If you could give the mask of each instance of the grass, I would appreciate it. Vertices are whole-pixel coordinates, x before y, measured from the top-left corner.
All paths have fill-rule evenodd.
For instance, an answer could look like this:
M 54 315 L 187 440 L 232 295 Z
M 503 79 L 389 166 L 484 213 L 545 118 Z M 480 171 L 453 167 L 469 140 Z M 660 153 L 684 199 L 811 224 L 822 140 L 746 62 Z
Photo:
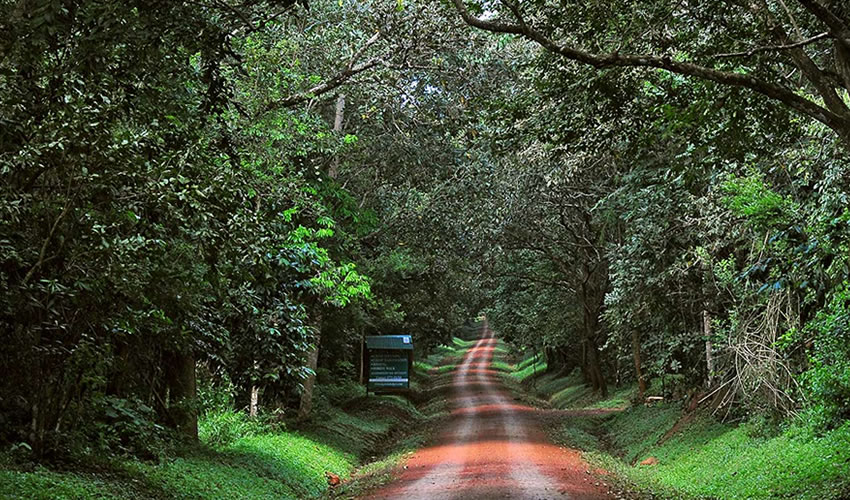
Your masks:
M 475 345 L 478 340 L 465 340 L 455 337 L 452 341 L 450 345 L 441 345 L 434 348 L 423 358 L 414 361 L 414 371 L 421 377 L 425 377 L 429 374 L 439 374 L 449 372 L 454 369 L 454 363 L 466 350 Z
M 54 471 L 40 466 L 31 471 L 0 470 L 0 498 L 179 498 L 184 499 L 245 498 L 283 498 L 300 499 L 320 496 L 327 488 L 325 472 L 331 472 L 345 478 L 354 470 L 365 450 L 363 443 L 376 442 L 388 431 L 388 423 L 380 418 L 372 420 L 362 413 L 352 415 L 336 410 L 333 417 L 321 427 L 335 432 L 322 432 L 314 427 L 306 431 L 264 432 L 239 437 L 222 446 L 200 446 L 181 449 L 174 455 L 154 463 L 127 458 L 115 459 L 94 473 Z M 375 398 L 378 402 L 395 405 L 394 401 Z
M 224 497 L 249 498 L 302 498 L 316 496 L 326 489 L 325 470 L 346 477 L 355 465 L 356 456 L 293 432 L 278 432 L 240 438 L 233 443 L 220 449 L 192 453 L 154 465 L 130 462 L 126 466 L 135 472 L 134 476 L 142 477 L 173 498 L 220 498 Z
M 437 393 L 417 407 L 408 399 L 398 396 L 362 396 L 362 390 L 354 384 L 345 387 L 321 385 L 317 386 L 315 414 L 310 423 L 295 430 L 276 430 L 257 424 L 238 412 L 210 415 L 199 422 L 202 445 L 182 448 L 155 463 L 127 457 L 93 461 L 89 464 L 77 463 L 69 470 L 16 462 L 0 453 L 0 499 L 119 499 L 136 498 L 221 499 L 301 499 L 328 496 L 350 498 L 390 480 L 393 472 L 411 452 L 421 447 L 443 416 L 444 404 Z M 454 339 L 451 345 L 439 347 L 414 365 L 413 384 L 415 390 L 426 392 L 451 380 L 451 371 L 474 341 Z M 329 493 L 325 471 L 350 480 Z
M 535 396 L 547 401 L 549 406 L 558 409 L 596 409 L 625 408 L 629 406 L 637 391 L 636 386 L 626 386 L 614 389 L 613 394 L 606 398 L 601 398 L 588 387 L 582 383 L 580 374 L 577 369 L 566 375 L 559 372 L 553 372 L 547 373 L 547 364 L 543 356 L 534 356 L 527 353 L 519 362 L 512 364 L 505 360 L 511 357 L 502 355 L 502 359 L 494 361 L 493 368 L 507 373 L 507 382 L 511 385 L 519 383 L 524 390 L 529 391 Z
M 539 374 L 546 372 L 547 364 L 541 355 L 538 360 L 532 356 L 528 356 L 515 365 L 513 372 L 510 375 L 512 379 L 521 383 L 531 380 Z
M 626 386 L 616 389 L 606 398 L 600 398 L 582 384 L 578 373 L 532 375 L 533 358 L 527 357 L 515 365 L 508 377 L 547 401 L 550 406 L 561 409 L 588 410 L 611 408 L 624 410 L 607 414 L 579 413 L 554 419 L 547 429 L 557 443 L 582 450 L 585 459 L 610 473 L 612 478 L 628 489 L 656 498 L 697 498 L 748 499 L 753 498 L 838 499 L 850 498 L 850 422 L 819 437 L 799 423 L 790 423 L 785 430 L 764 436 L 756 424 L 734 425 L 720 422 L 712 416 L 698 413 L 685 420 L 679 404 L 663 403 L 652 406 L 631 405 L 637 388 Z M 660 381 L 653 381 L 647 393 L 663 390 Z M 645 466 L 639 463 L 652 456 L 659 462 L 655 465 Z M 538 360 L 538 374 L 546 369 Z M 678 422 L 676 433 L 668 434 Z M 677 380 L 666 380 L 668 386 Z
M 776 435 L 767 437 L 759 436 L 751 424 L 736 426 L 720 423 L 710 416 L 699 416 L 683 427 L 669 439 L 660 444 L 658 440 L 664 432 L 656 428 L 669 429 L 679 416 L 676 408 L 633 409 L 604 419 L 602 427 L 616 454 L 598 448 L 587 456 L 590 460 L 614 473 L 640 489 L 653 491 L 668 496 L 735 499 L 755 498 L 841 499 L 850 497 L 850 423 L 819 437 L 798 427 L 792 427 Z M 652 466 L 631 465 L 650 456 L 655 457 L 659 464 Z M 562 428 L 562 442 L 578 446 Z

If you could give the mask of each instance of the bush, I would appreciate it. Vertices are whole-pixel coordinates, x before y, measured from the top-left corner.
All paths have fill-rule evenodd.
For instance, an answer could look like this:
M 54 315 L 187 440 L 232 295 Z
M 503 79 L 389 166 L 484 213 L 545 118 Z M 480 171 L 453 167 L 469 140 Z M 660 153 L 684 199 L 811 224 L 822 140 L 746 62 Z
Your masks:
M 113 454 L 133 455 L 145 458 L 154 458 L 162 455 L 167 451 L 169 439 L 174 437 L 168 429 L 156 423 L 157 417 L 155 410 L 136 399 L 127 399 L 109 395 L 96 399 L 89 418 L 93 425 L 83 428 L 83 435 L 75 436 L 84 440 L 76 446 L 76 451 L 91 452 L 89 447 L 92 442 L 97 449 Z
M 850 417 L 850 305 L 850 291 L 846 286 L 834 292 L 829 303 L 806 325 L 805 330 L 814 340 L 814 348 L 810 356 L 812 367 L 802 375 L 801 379 L 809 399 L 809 406 L 808 416 L 815 428 L 830 429 L 838 427 Z
M 227 409 L 208 412 L 199 419 L 199 437 L 202 442 L 215 447 L 224 447 L 241 438 L 260 434 L 264 429 L 263 420 L 256 418 L 251 418 L 244 412 Z
M 815 367 L 804 373 L 802 378 L 805 386 L 809 391 L 811 404 L 807 416 L 815 428 L 831 429 L 837 427 L 850 418 L 850 362 L 845 360 L 828 365 L 817 362 Z
M 236 387 L 226 374 L 213 376 L 205 370 L 199 370 L 197 381 L 197 393 L 199 405 L 202 413 L 211 412 L 220 412 L 235 407 L 235 401 Z

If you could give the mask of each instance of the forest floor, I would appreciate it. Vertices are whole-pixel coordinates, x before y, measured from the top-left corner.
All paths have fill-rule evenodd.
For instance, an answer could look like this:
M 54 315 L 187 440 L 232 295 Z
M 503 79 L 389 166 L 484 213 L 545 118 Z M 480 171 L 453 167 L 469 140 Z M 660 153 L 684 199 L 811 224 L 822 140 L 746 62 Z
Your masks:
M 524 499 L 605 499 L 617 497 L 599 477 L 599 473 L 582 460 L 578 452 L 553 444 L 544 431 L 537 416 L 539 410 L 519 403 L 504 385 L 500 372 L 491 368 L 494 354 L 500 347 L 499 342 L 489 332 L 468 351 L 453 377 L 448 400 L 452 411 L 442 430 L 429 445 L 418 451 L 406 462 L 397 479 L 366 497 L 372 500 L 407 499 L 490 499 L 501 498 Z

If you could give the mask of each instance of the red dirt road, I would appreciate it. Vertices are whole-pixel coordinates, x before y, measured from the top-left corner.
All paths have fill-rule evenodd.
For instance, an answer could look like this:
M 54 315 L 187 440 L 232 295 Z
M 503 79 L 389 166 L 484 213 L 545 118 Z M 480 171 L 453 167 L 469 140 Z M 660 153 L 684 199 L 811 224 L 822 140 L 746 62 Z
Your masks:
M 485 337 L 467 352 L 453 379 L 451 402 L 452 413 L 446 426 L 432 445 L 417 452 L 407 463 L 407 467 L 398 479 L 368 497 L 374 500 L 405 499 L 439 500 L 448 499 L 604 499 L 613 498 L 599 481 L 586 473 L 589 466 L 581 460 L 577 452 L 559 447 L 550 442 L 534 416 L 535 409 L 515 403 L 490 365 L 496 342 L 489 330 L 485 330 Z

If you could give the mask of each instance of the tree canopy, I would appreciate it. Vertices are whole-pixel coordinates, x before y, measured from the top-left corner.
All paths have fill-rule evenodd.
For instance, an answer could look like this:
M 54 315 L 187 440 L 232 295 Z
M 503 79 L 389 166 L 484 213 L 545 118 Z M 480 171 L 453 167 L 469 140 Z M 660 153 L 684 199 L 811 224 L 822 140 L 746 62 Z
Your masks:
M 700 393 L 723 411 L 811 415 L 827 428 L 850 416 L 850 338 L 846 327 L 850 234 L 847 204 L 850 132 L 850 10 L 840 1 L 569 2 L 371 1 L 18 1 L 0 4 L 0 317 L 4 348 L 0 355 L 0 442 L 28 442 L 39 454 L 63 454 L 62 443 L 118 440 L 129 451 L 142 454 L 151 437 L 175 431 L 191 437 L 210 394 L 225 387 L 232 406 L 307 416 L 313 377 L 321 371 L 356 379 L 363 335 L 410 332 L 424 348 L 445 342 L 468 320 L 485 313 L 496 330 L 518 348 L 545 351 L 550 370 L 576 371 L 598 392 L 628 381 L 671 380 L 670 392 Z

